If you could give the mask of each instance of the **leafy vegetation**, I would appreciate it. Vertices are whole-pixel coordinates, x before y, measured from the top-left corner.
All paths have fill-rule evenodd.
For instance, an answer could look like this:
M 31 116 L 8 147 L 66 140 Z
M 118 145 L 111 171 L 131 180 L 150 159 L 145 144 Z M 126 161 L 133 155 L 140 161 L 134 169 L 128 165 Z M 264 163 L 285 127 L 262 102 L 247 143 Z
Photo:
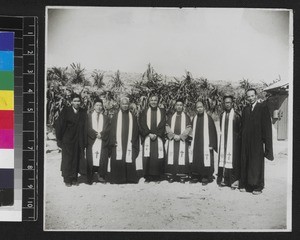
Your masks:
M 47 122 L 50 126 L 54 124 L 56 119 L 63 107 L 70 104 L 70 93 L 75 92 L 82 96 L 82 106 L 88 112 L 92 110 L 93 102 L 96 97 L 103 99 L 104 104 L 105 114 L 112 115 L 116 112 L 119 107 L 118 103 L 121 97 L 125 96 L 129 97 L 131 104 L 131 111 L 138 116 L 141 111 L 147 107 L 149 96 L 155 93 L 159 98 L 159 106 L 166 109 L 167 114 L 173 113 L 176 99 L 182 99 L 185 104 L 185 111 L 191 116 L 195 115 L 195 104 L 198 100 L 203 102 L 208 112 L 217 120 L 223 108 L 222 103 L 223 96 L 229 93 L 235 95 L 235 109 L 240 113 L 246 104 L 245 91 L 252 86 L 256 88 L 261 99 L 265 99 L 265 94 L 262 89 L 267 86 L 265 83 L 252 85 L 248 79 L 241 79 L 238 85 L 234 86 L 230 83 L 222 82 L 210 82 L 205 78 L 193 78 L 192 74 L 187 70 L 181 78 L 171 78 L 158 73 L 154 69 L 149 63 L 146 71 L 138 77 L 134 77 L 130 76 L 125 79 L 120 71 L 110 74 L 96 69 L 89 75 L 86 70 L 78 63 L 72 63 L 70 68 L 53 67 L 48 69 L 47 74 L 48 87 L 47 96 Z M 109 80 L 105 84 L 105 78 Z

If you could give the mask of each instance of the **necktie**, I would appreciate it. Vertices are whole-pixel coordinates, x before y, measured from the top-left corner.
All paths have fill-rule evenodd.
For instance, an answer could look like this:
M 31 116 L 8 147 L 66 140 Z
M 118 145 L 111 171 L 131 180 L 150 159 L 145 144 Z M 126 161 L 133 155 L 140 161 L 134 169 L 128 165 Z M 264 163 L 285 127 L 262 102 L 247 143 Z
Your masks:
M 97 123 L 99 123 L 99 117 L 100 113 L 97 113 Z

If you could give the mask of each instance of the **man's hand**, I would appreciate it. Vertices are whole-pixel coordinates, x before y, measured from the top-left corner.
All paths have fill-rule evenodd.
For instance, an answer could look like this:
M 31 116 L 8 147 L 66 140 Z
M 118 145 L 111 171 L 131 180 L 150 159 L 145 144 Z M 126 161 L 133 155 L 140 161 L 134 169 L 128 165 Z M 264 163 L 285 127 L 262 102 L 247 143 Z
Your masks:
M 150 139 L 154 141 L 157 137 L 157 135 L 156 134 L 152 134 L 150 133 L 149 135 Z
M 180 141 L 180 136 L 179 135 L 175 135 L 174 138 L 175 141 Z

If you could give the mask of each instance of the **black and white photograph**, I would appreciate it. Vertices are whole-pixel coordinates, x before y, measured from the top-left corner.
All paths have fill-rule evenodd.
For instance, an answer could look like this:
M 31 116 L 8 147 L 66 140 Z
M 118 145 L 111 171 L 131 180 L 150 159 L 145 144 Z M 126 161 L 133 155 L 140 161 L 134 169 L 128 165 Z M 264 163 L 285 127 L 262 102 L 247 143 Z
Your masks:
M 45 30 L 44 193 L 43 227 L 45 231 L 103 231 L 240 232 L 291 232 L 292 222 L 293 62 L 293 11 L 288 9 L 224 8 L 97 7 L 78 7 L 48 6 L 45 10 Z

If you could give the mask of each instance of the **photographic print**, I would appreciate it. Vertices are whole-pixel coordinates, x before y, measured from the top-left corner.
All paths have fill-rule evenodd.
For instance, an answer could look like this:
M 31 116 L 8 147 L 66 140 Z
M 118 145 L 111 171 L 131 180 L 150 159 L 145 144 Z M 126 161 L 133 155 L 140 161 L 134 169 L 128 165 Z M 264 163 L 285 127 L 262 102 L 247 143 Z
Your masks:
M 45 102 L 44 212 L 44 230 L 53 231 L 291 231 L 292 168 L 293 50 L 293 15 L 291 10 L 283 9 L 205 8 L 82 7 L 52 7 L 46 7 Z

